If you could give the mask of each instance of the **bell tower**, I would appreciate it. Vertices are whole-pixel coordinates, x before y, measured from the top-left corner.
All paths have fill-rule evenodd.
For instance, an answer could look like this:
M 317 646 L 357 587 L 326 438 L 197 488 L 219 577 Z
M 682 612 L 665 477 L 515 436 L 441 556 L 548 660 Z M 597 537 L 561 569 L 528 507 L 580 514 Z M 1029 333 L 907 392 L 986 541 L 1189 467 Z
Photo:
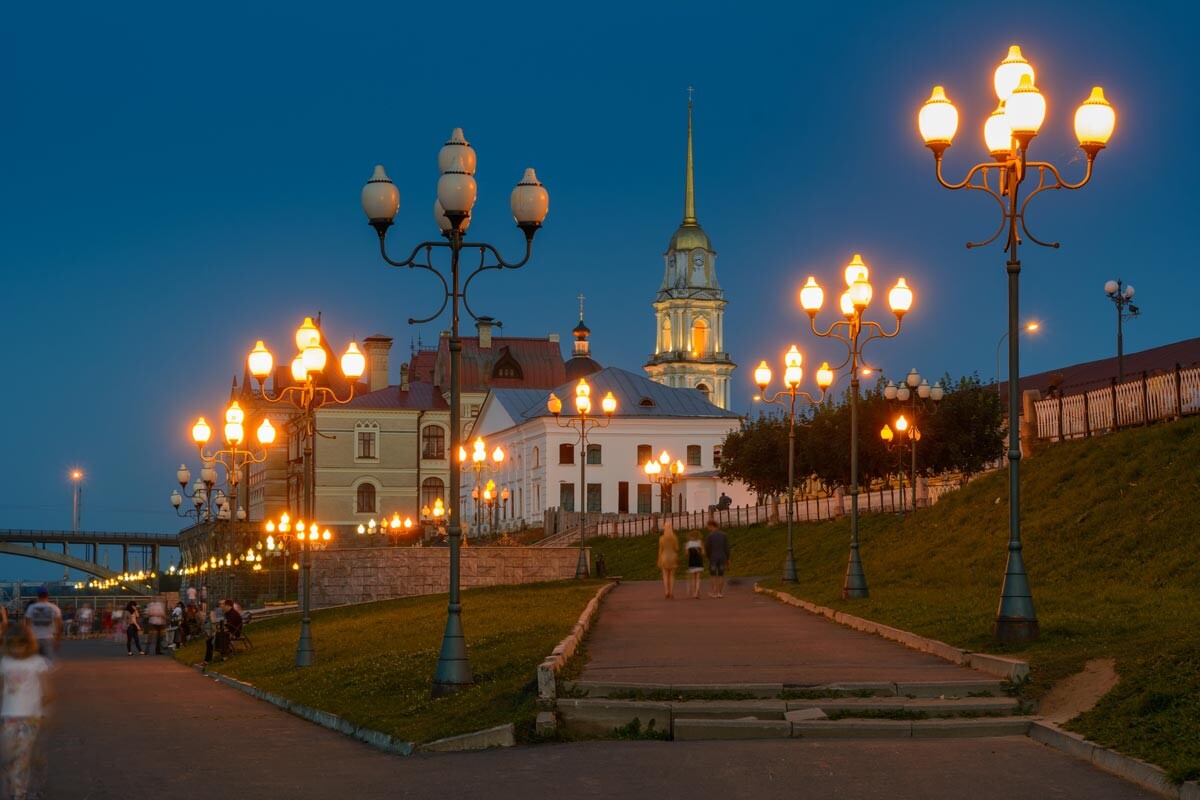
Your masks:
M 716 253 L 696 216 L 693 144 L 693 103 L 689 87 L 684 210 L 682 222 L 671 238 L 664 256 L 665 272 L 653 306 L 655 313 L 655 350 L 644 367 L 648 377 L 659 383 L 676 388 L 692 388 L 701 392 L 709 401 L 723 409 L 730 407 L 730 378 L 736 366 L 724 348 L 723 316 L 727 302 L 716 277 Z

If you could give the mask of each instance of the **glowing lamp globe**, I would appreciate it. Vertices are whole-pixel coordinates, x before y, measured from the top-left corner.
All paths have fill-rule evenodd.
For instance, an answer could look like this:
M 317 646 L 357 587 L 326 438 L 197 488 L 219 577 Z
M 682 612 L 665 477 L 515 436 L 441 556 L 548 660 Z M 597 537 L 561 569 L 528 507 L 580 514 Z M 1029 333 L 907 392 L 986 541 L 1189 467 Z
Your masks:
M 908 312 L 911 307 L 913 300 L 913 293 L 910 287 L 906 283 L 904 278 L 900 277 L 895 285 L 889 292 L 889 305 L 894 314 L 899 317 Z
M 295 334 L 295 340 L 298 350 L 302 351 L 306 348 L 320 343 L 320 332 L 311 317 L 306 317 L 301 325 L 297 330 Z
M 1093 148 L 1097 150 L 1103 148 L 1113 133 L 1115 126 L 1115 111 L 1105 97 L 1102 87 L 1096 86 L 1089 97 L 1076 111 L 1074 122 L 1075 133 L 1080 144 L 1084 149 Z
M 860 280 L 865 281 L 869 279 L 869 272 L 867 267 L 860 254 L 854 254 L 851 261 L 844 269 L 844 277 L 847 287 L 852 287 L 854 283 Z
M 783 382 L 790 389 L 794 389 L 798 387 L 802 380 L 802 369 L 798 366 L 794 367 L 785 367 Z
M 256 434 L 258 441 L 264 445 L 270 445 L 274 443 L 276 438 L 276 430 L 269 419 L 264 419 L 262 423 L 257 429 Z
M 872 298 L 873 290 L 870 283 L 863 277 L 853 283 L 848 291 L 853 307 L 860 312 L 868 307 Z
M 237 401 L 233 401 L 225 413 L 225 423 L 239 424 L 244 422 L 244 413 Z
M 1012 132 L 1005 115 L 1005 104 L 1002 100 L 989 116 L 984 125 L 984 136 L 985 144 L 990 154 L 995 158 L 1002 161 L 1006 159 L 1012 148 Z
M 825 360 L 817 371 L 816 378 L 818 387 L 823 391 L 827 390 L 834 382 L 834 372 L 830 367 L 828 362 Z
M 839 306 L 842 314 L 851 319 L 855 314 L 854 304 L 849 289 L 840 295 L 839 300 Z
M 796 345 L 792 345 L 791 347 L 784 357 L 785 367 L 802 367 L 803 357 Z
M 315 373 L 321 373 L 326 365 L 327 355 L 324 348 L 318 344 L 312 344 L 303 350 L 301 356 L 303 365 L 306 372 Z
M 1044 122 L 1047 108 L 1045 98 L 1034 84 L 1031 75 L 1022 75 L 1019 84 L 1006 101 L 1005 106 L 1005 118 L 1014 136 L 1018 138 L 1035 136 Z
M 927 146 L 939 145 L 949 147 L 958 128 L 958 112 L 945 93 L 944 86 L 933 86 L 930 97 L 921 107 L 918 117 L 918 128 Z
M 1020 47 L 1012 44 L 1007 55 L 994 72 L 994 88 L 999 100 L 1006 101 L 1020 84 L 1022 78 L 1026 76 L 1032 81 L 1034 77 L 1034 70 L 1027 60 L 1023 57 Z
M 617 400 L 611 391 L 608 391 L 602 400 L 602 411 L 608 416 L 612 416 L 616 409 L 617 405 Z
M 761 390 L 765 390 L 771 381 L 772 374 L 766 360 L 760 362 L 754 373 L 754 379 L 755 383 Z
M 562 407 L 562 401 L 556 394 L 551 393 L 547 401 L 547 410 L 553 415 L 557 416 L 561 413 Z
M 885 424 L 880 432 L 881 439 L 885 442 L 890 443 L 893 439 L 893 433 L 890 427 Z
M 303 354 L 298 354 L 291 363 L 290 370 L 293 381 L 297 383 L 301 383 L 307 381 L 307 370 L 304 365 Z
M 815 315 L 819 311 L 823 304 L 824 295 L 822 288 L 816 283 L 815 277 L 810 276 L 800 292 L 800 300 L 802 308 L 811 315 Z
M 208 442 L 211 436 L 211 428 L 203 417 L 199 417 L 197 421 L 192 428 L 192 438 L 197 445 L 202 445 Z
M 341 358 L 340 363 L 343 374 L 348 378 L 356 380 L 364 374 L 366 365 L 366 361 L 365 357 L 358 348 L 355 342 L 351 341 L 348 346 L 346 351 Z
M 273 366 L 273 359 L 272 355 L 262 340 L 258 340 L 255 346 L 248 356 L 248 366 L 251 373 L 254 377 L 260 381 L 265 380 L 271 373 Z

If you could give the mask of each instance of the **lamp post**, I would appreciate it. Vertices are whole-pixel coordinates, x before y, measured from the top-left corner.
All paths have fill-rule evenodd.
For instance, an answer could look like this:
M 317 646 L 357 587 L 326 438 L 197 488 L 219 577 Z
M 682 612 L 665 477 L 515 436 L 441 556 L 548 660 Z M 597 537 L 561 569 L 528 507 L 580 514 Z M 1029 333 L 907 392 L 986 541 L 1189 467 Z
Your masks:
M 885 399 L 897 405 L 909 404 L 909 419 L 913 426 L 910 435 L 912 466 L 912 508 L 915 513 L 917 506 L 917 487 L 916 444 L 921 435 L 917 426 L 920 413 L 928 409 L 936 414 L 937 405 L 943 399 L 945 392 L 940 380 L 931 385 L 913 368 L 900 384 L 889 381 L 884 390 Z M 903 519 L 904 507 L 903 491 L 901 497 L 901 514 Z M 902 432 L 897 419 L 897 431 Z M 901 470 L 901 482 L 904 475 Z
M 475 476 L 475 487 L 471 495 L 476 502 L 476 534 L 481 523 L 478 512 L 481 506 L 480 498 L 484 495 L 484 488 L 482 476 L 486 472 L 497 473 L 506 458 L 506 454 L 502 447 L 498 446 L 489 454 L 483 437 L 478 437 L 473 441 L 472 452 L 468 455 L 466 449 L 460 446 L 457 451 L 462 472 L 473 472 Z M 493 481 L 487 481 L 494 486 Z
M 1075 134 L 1087 158 L 1085 175 L 1077 184 L 1065 181 L 1054 163 L 1028 160 L 1028 151 L 1046 116 L 1046 101 L 1034 83 L 1034 69 L 1023 56 L 1019 46 L 1013 45 L 994 73 L 994 87 L 1000 104 L 983 125 L 983 137 L 992 159 L 972 166 L 963 180 L 953 184 L 942 177 L 942 160 L 958 128 L 958 112 L 941 86 L 936 86 L 918 114 L 918 129 L 934 157 L 936 180 L 947 189 L 977 189 L 992 197 L 1002 210 L 1001 224 L 989 239 L 966 244 L 969 248 L 989 244 L 1005 234 L 1004 245 L 1007 252 L 1009 361 L 1010 382 L 1019 380 L 1019 278 L 1021 263 L 1018 253 L 1022 233 L 1035 244 L 1056 248 L 1060 245 L 1040 240 L 1029 231 L 1027 212 L 1030 200 L 1049 189 L 1079 190 L 1090 181 L 1096 156 L 1105 147 L 1115 128 L 1115 112 L 1098 85 L 1076 111 L 1074 119 Z M 1020 485 L 1019 392 L 1009 391 L 1009 542 L 1006 572 L 994 632 L 1001 641 L 1029 641 L 1038 638 L 1039 627 L 1023 561 L 1020 528 Z M 1036 185 L 1023 200 L 1019 198 L 1021 185 L 1035 171 Z
M 1000 397 L 1001 357 L 1001 346 L 1008 337 L 1009 333 L 1007 329 L 998 340 L 996 351 L 996 384 L 998 397 Z M 1022 327 L 1021 331 L 1029 333 L 1037 332 L 1040 328 L 1040 324 L 1036 321 L 1032 321 L 1027 323 Z
M 899 334 L 903 317 L 911 307 L 914 293 L 901 276 L 888 295 L 890 308 L 896 319 L 895 329 L 889 333 L 876 322 L 863 320 L 862 316 L 868 307 L 873 295 L 868 268 L 858 253 L 844 269 L 844 277 L 847 288 L 839 297 L 839 307 L 844 320 L 832 323 L 826 331 L 818 331 L 816 318 L 824 302 L 824 292 L 811 275 L 800 293 L 801 306 L 809 316 L 813 333 L 819 337 L 840 340 L 847 346 L 848 356 L 836 369 L 848 366 L 850 377 L 851 439 L 850 491 L 851 499 L 851 539 L 849 560 L 842 593 L 843 599 L 866 598 L 869 594 L 859 552 L 858 517 L 859 474 L 858 405 L 860 382 L 860 366 L 864 346 L 874 339 L 893 338 Z
M 315 652 L 311 646 L 310 625 L 311 599 L 311 551 L 318 549 L 325 549 L 332 541 L 332 532 L 327 527 L 322 531 L 318 522 L 310 522 L 306 525 L 302 519 L 292 523 L 290 515 L 284 511 L 277 521 L 269 520 L 265 523 L 264 529 L 268 534 L 282 536 L 282 544 L 275 543 L 286 555 L 286 546 L 289 536 L 300 550 L 300 561 L 292 563 L 292 569 L 301 571 L 303 586 L 299 588 L 302 616 L 301 648 L 306 642 L 310 645 L 307 650 L 298 648 L 296 663 L 297 667 L 311 666 Z M 306 652 L 308 656 L 306 663 L 301 663 L 301 657 Z
M 232 550 L 241 548 L 236 543 L 236 522 L 245 520 L 245 511 L 237 503 L 238 487 L 242 470 L 250 464 L 264 462 L 267 457 L 266 450 L 276 439 L 276 430 L 268 418 L 256 429 L 256 439 L 264 450 L 258 455 L 241 446 L 245 439 L 244 412 L 236 400 L 231 402 L 224 415 L 225 421 L 223 430 L 225 446 L 210 453 L 205 453 L 205 447 L 211 437 L 211 428 L 202 416 L 192 427 L 192 438 L 198 449 L 202 464 L 212 467 L 219 463 L 225 470 L 229 496 L 228 502 L 219 502 L 218 519 L 228 519 L 227 550 L 224 560 L 226 579 L 226 597 L 232 599 L 233 591 Z M 172 500 L 174 505 L 177 495 L 173 495 Z
M 423 535 L 428 536 L 425 528 L 431 524 L 434 530 L 435 537 L 440 535 L 442 525 L 445 515 L 445 507 L 442 498 L 435 498 L 433 506 L 426 505 L 422 507 L 420 513 Z
M 462 436 L 460 371 L 462 342 L 459 331 L 459 305 L 475 318 L 467 301 L 467 290 L 472 279 L 485 270 L 515 269 L 525 265 L 531 256 L 533 238 L 548 212 L 549 196 L 530 167 L 511 195 L 511 211 L 526 240 L 525 256 L 518 262 L 506 262 L 492 244 L 464 242 L 476 196 L 475 168 L 477 155 L 457 128 L 437 156 L 440 172 L 434 216 L 445 242 L 427 241 L 415 246 L 407 258 L 396 262 L 386 254 L 386 236 L 399 208 L 399 192 L 380 165 L 362 191 L 362 207 L 378 235 L 382 259 L 393 266 L 427 270 L 438 278 L 442 288 L 442 301 L 435 313 L 423 319 L 409 319 L 410 324 L 428 322 L 440 316 L 449 302 L 451 308 L 450 355 L 450 378 L 451 452 L 458 451 Z M 434 697 L 449 694 L 473 683 L 462 626 L 459 572 L 461 526 L 459 473 L 451 469 L 449 499 L 450 582 L 447 622 L 433 688 Z M 460 278 L 460 252 L 478 250 L 480 263 L 463 282 Z M 449 278 L 431 263 L 433 248 L 447 248 L 450 254 Z M 488 263 L 489 253 L 495 263 Z
M 590 576 L 590 568 L 584 544 L 584 539 L 587 510 L 587 492 L 586 473 L 588 446 L 588 435 L 591 431 L 607 427 L 611 422 L 617 406 L 616 399 L 611 391 L 607 392 L 601 401 L 602 418 L 592 414 L 591 387 L 584 378 L 580 378 L 575 390 L 575 403 L 576 414 L 562 418 L 562 400 L 552 392 L 547 401 L 547 409 L 553 416 L 559 427 L 575 429 L 579 433 L 580 459 L 579 551 L 575 578 L 586 578 Z
M 78 533 L 80 529 L 81 515 L 81 493 L 82 489 L 81 485 L 84 475 L 81 469 L 73 469 L 70 474 L 73 485 L 73 505 L 72 528 L 72 533 Z
M 1105 293 L 1114 304 L 1117 312 L 1117 343 L 1118 383 L 1123 382 L 1124 378 L 1123 351 L 1123 320 L 1135 318 L 1140 315 L 1140 309 L 1132 303 L 1135 292 L 1133 285 L 1124 284 L 1121 279 L 1106 281 L 1104 288 Z
M 366 359 L 352 340 L 340 360 L 341 371 L 350 384 L 346 396 L 340 396 L 333 388 L 315 383 L 324 373 L 327 357 L 320 330 L 307 316 L 293 336 L 298 352 L 290 364 L 291 383 L 281 387 L 276 379 L 269 391 L 266 385 L 267 378 L 273 374 L 274 357 L 260 339 L 247 357 L 248 368 L 258 384 L 258 398 L 267 403 L 288 405 L 300 412 L 294 426 L 303 434 L 302 472 L 303 476 L 303 514 L 311 520 L 315 515 L 315 463 L 313 455 L 315 438 L 317 434 L 316 414 L 321 407 L 332 404 L 341 405 L 349 403 L 354 397 L 354 384 L 365 371 Z M 309 613 L 309 598 L 311 591 L 311 570 L 310 547 L 302 550 L 302 616 L 300 638 L 297 646 L 296 667 L 306 667 L 315 663 L 315 651 L 312 640 Z
M 357 535 L 367 535 L 370 541 L 376 533 L 389 537 L 389 544 L 396 544 L 399 537 L 411 531 L 414 524 L 411 517 L 400 518 L 398 510 L 391 515 L 390 519 L 386 517 L 378 523 L 372 517 L 366 525 L 360 523 L 357 527 Z
M 793 543 L 794 492 L 795 480 L 794 472 L 796 405 L 798 397 L 813 406 L 824 402 L 827 391 L 834 381 L 834 374 L 827 362 L 823 362 L 817 373 L 817 384 L 821 391 L 820 399 L 814 399 L 810 392 L 798 390 L 802 377 L 802 355 L 793 344 L 784 357 L 784 381 L 785 389 L 768 396 L 767 389 L 771 381 L 771 371 L 765 360 L 754 371 L 754 380 L 760 391 L 760 397 L 763 402 L 782 406 L 788 410 L 788 474 L 787 519 L 788 544 L 783 573 L 784 581 L 798 583 L 795 563 Z
M 904 439 L 908 440 L 909 447 L 912 451 L 914 468 L 913 479 L 914 490 L 913 505 L 914 513 L 916 508 L 915 487 L 915 444 L 921 437 L 921 431 L 914 425 L 910 425 L 906 417 L 902 414 L 894 421 L 895 431 L 886 423 L 880 432 L 881 438 L 889 450 L 898 450 L 898 468 L 900 488 L 900 519 L 905 520 L 904 481 Z M 900 436 L 899 441 L 893 441 L 896 434 Z
M 651 457 L 644 466 L 644 471 L 651 482 L 660 486 L 660 513 L 664 516 L 674 511 L 673 496 L 673 485 L 682 478 L 685 471 L 685 466 L 682 460 L 676 459 L 673 463 L 668 452 L 664 450 L 656 460 Z

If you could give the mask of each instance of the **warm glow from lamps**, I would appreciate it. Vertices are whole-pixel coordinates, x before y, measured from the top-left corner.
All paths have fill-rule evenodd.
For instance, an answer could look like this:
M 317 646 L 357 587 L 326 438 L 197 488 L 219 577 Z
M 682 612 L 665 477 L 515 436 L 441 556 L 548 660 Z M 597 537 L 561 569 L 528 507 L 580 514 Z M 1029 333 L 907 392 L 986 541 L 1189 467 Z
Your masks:
M 580 415 L 587 415 L 591 409 L 591 404 L 590 397 L 586 394 L 577 393 L 575 399 L 575 403 L 577 411 Z
M 855 310 L 851 295 L 848 289 L 839 296 L 839 303 L 840 309 L 843 315 L 851 319 L 855 314 Z
M 900 415 L 895 422 L 896 431 L 903 433 L 908 429 L 909 423 L 904 415 Z
M 834 372 L 830 367 L 828 361 L 823 361 L 816 375 L 817 386 L 823 391 L 827 390 L 834 382 Z
M 260 381 L 265 380 L 271 373 L 273 366 L 273 357 L 262 340 L 258 340 L 254 348 L 250 353 L 248 357 L 248 366 L 252 375 Z
M 911 307 L 913 300 L 913 293 L 910 287 L 906 283 L 904 278 L 900 277 L 897 281 L 896 285 L 889 291 L 889 305 L 894 314 L 899 317 L 906 313 Z
M 366 365 L 366 361 L 365 357 L 358 348 L 355 342 L 351 341 L 348 346 L 346 351 L 342 356 L 340 362 L 341 368 L 344 376 L 353 380 L 356 380 L 362 376 L 365 371 Z
M 297 330 L 295 334 L 295 342 L 298 350 L 303 351 L 309 347 L 314 346 L 319 346 L 321 339 L 319 330 L 315 325 L 311 317 L 306 317 L 303 323 Z
M 958 112 L 945 93 L 944 87 L 939 85 L 933 87 L 930 97 L 921 107 L 918 117 L 918 127 L 926 145 L 950 145 L 958 127 Z
M 273 444 L 276 438 L 276 430 L 269 419 L 264 419 L 262 423 L 257 429 L 256 434 L 258 441 L 264 445 L 269 445 Z
M 227 409 L 225 413 L 225 422 L 228 424 L 239 424 L 244 422 L 244 413 L 237 401 L 233 401 Z
M 889 426 L 885 424 L 880 432 L 881 439 L 885 442 L 890 443 L 893 439 L 894 434 L 892 430 Z
M 1017 138 L 1036 135 L 1045 119 L 1047 107 L 1045 98 L 1034 84 L 1031 75 L 1022 75 L 1019 84 L 1005 103 L 1005 118 L 1013 134 Z
M 390 521 L 390 527 L 397 530 L 401 527 L 402 521 L 398 514 L 399 513 L 395 511 Z
M 822 289 L 816 282 L 814 276 L 810 276 L 800 292 L 800 300 L 802 308 L 811 315 L 815 315 L 819 311 L 823 304 L 824 294 Z
M 504 450 L 498 445 L 492 453 L 492 459 L 495 464 L 501 464 L 504 460 L 506 455 Z
M 765 360 L 760 362 L 754 373 L 754 379 L 755 383 L 761 390 L 765 391 L 766 387 L 770 384 L 772 375 L 771 370 Z
M 327 359 L 327 355 L 323 347 L 317 343 L 305 348 L 302 352 L 302 361 L 306 372 L 314 373 L 318 373 L 323 371 L 326 365 Z
M 784 359 L 785 367 L 789 368 L 794 367 L 798 368 L 802 366 L 803 361 L 803 357 L 796 345 L 792 345 L 785 355 Z
M 1023 77 L 1027 75 L 1031 81 L 1034 77 L 1034 70 L 1027 60 L 1023 57 L 1019 45 L 1012 45 L 1006 57 L 996 69 L 994 75 L 994 86 L 998 99 L 1006 102 L 1020 84 Z
M 1115 111 L 1105 97 L 1102 87 L 1097 86 L 1092 89 L 1091 94 L 1076 111 L 1074 123 L 1075 133 L 1082 148 L 1092 147 L 1098 149 L 1106 145 L 1115 128 Z
M 867 281 L 869 278 L 869 272 L 867 267 L 860 254 L 853 254 L 851 262 L 844 268 L 844 277 L 847 287 L 851 287 L 858 281 Z
M 606 415 L 611 417 L 617 407 L 617 400 L 611 391 L 608 391 L 602 400 L 601 406 L 603 411 Z
M 551 393 L 547 401 L 547 410 L 553 415 L 557 416 L 561 413 L 562 407 L 562 401 L 556 394 Z
M 1026 331 L 1031 332 L 1036 332 L 1040 327 L 1040 322 L 1032 321 L 1026 324 Z
M 304 365 L 303 355 L 298 354 L 291 363 L 290 371 L 294 382 L 301 383 L 307 381 L 307 371 Z
M 224 434 L 226 442 L 231 445 L 239 445 L 244 439 L 244 426 L 240 423 L 233 423 L 227 422 L 224 426 Z
M 659 457 L 659 463 L 665 466 L 670 463 L 670 457 L 668 453 L 664 450 Z
M 868 307 L 872 298 L 873 292 L 871 285 L 865 278 L 855 281 L 848 291 L 854 308 L 860 312 Z
M 192 438 L 197 445 L 202 445 L 208 442 L 211 436 L 211 428 L 203 417 L 199 417 L 197 421 L 193 426 L 192 431 Z
M 1012 148 L 1012 132 L 1005 115 L 1005 104 L 1002 100 L 984 123 L 984 136 L 985 144 L 990 154 L 998 160 L 1006 159 Z

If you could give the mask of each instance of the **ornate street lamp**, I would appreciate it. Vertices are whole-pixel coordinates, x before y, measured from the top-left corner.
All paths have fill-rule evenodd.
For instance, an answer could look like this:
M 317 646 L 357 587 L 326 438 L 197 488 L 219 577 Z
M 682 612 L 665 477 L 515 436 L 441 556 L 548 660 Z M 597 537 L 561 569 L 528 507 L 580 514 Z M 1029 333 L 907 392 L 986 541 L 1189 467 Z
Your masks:
M 274 357 L 260 339 L 247 357 L 248 369 L 258 383 L 260 400 L 273 404 L 287 404 L 297 409 L 296 429 L 303 433 L 303 459 L 302 463 L 304 503 L 303 514 L 310 519 L 315 515 L 315 461 L 313 457 L 317 411 L 325 405 L 350 403 L 354 396 L 354 384 L 364 373 L 367 361 L 352 340 L 340 360 L 341 371 L 350 384 L 345 397 L 326 386 L 316 384 L 316 378 L 324 373 L 327 357 L 319 329 L 309 316 L 295 332 L 294 339 L 298 352 L 290 364 L 292 383 L 281 387 L 275 381 L 270 391 L 265 384 L 273 371 Z M 302 551 L 302 621 L 295 662 L 297 667 L 306 667 L 315 663 L 315 651 L 312 640 L 310 615 L 311 573 L 310 549 L 305 547 Z
M 562 400 L 553 393 L 548 397 L 547 406 L 559 427 L 576 429 L 579 435 L 580 459 L 579 551 L 575 578 L 586 578 L 590 576 L 590 567 L 584 545 L 584 535 L 587 511 L 586 482 L 586 470 L 589 432 L 609 426 L 617 406 L 617 402 L 612 392 L 608 391 L 601 401 L 602 418 L 592 415 L 592 403 L 590 397 L 591 388 L 585 379 L 581 378 L 576 386 L 575 404 L 576 414 L 562 418 Z
M 664 516 L 674 511 L 673 496 L 673 485 L 683 478 L 685 466 L 682 460 L 676 459 L 673 463 L 668 452 L 664 450 L 657 459 L 650 458 L 644 466 L 644 471 L 651 483 L 660 485 L 660 513 Z
M 377 533 L 390 538 L 390 543 L 395 544 L 402 535 L 411 532 L 414 524 L 411 517 L 400 518 L 398 510 L 391 515 L 390 519 L 386 517 L 378 523 L 372 517 L 366 525 L 360 523 L 357 527 L 357 534 L 369 536 L 368 541 L 373 541 L 373 537 Z
M 913 462 L 914 466 L 913 481 L 914 488 L 913 505 L 914 513 L 916 508 L 915 485 L 915 443 L 920 440 L 922 434 L 915 424 L 911 425 L 902 413 L 894 422 L 896 432 L 886 423 L 880 432 L 881 438 L 889 450 L 896 450 L 899 456 L 898 461 L 898 466 L 900 497 L 900 519 L 905 520 L 904 487 L 904 448 L 906 439 L 913 454 Z M 900 437 L 899 441 L 893 441 L 896 434 Z
M 802 377 L 802 353 L 793 345 L 785 355 L 784 389 L 768 397 L 767 388 L 771 381 L 771 371 L 765 360 L 754 371 L 754 380 L 760 391 L 760 397 L 764 402 L 782 406 L 788 409 L 788 475 L 787 518 L 788 546 L 783 575 L 785 581 L 794 583 L 798 582 L 794 557 L 793 542 L 794 493 L 795 489 L 794 464 L 796 409 L 797 398 L 802 399 L 812 405 L 818 405 L 825 400 L 826 393 L 834 381 L 834 372 L 825 361 L 817 371 L 817 384 L 821 391 L 820 399 L 814 399 L 810 392 L 798 390 Z
M 289 552 L 288 541 L 294 542 L 300 551 L 300 560 L 291 564 L 293 571 L 303 570 L 302 575 L 306 576 L 310 574 L 311 552 L 318 549 L 326 549 L 332 542 L 332 533 L 328 528 L 322 529 L 318 523 L 312 521 L 306 525 L 301 519 L 293 523 L 289 514 L 284 511 L 277 520 L 268 520 L 264 525 L 264 530 L 268 535 L 268 548 L 277 550 L 286 556 Z M 309 620 L 311 609 L 311 598 L 310 585 L 306 584 L 300 594 L 300 601 L 302 605 L 302 643 L 309 628 Z M 296 666 L 309 666 L 312 662 L 300 664 L 298 650 Z
M 362 205 L 370 224 L 377 231 L 382 258 L 392 266 L 426 270 L 436 276 L 442 286 L 442 300 L 435 313 L 423 319 L 409 319 L 410 324 L 429 322 L 441 315 L 449 303 L 451 309 L 450 352 L 450 403 L 451 453 L 459 449 L 462 436 L 460 370 L 462 343 L 459 330 L 459 303 L 475 319 L 467 300 L 467 290 L 472 279 L 486 270 L 516 269 L 525 265 L 531 256 L 533 238 L 548 213 L 549 196 L 530 167 L 511 194 L 511 211 L 527 242 L 524 256 L 519 262 L 506 262 L 492 244 L 464 242 L 477 192 L 475 179 L 476 155 L 463 136 L 462 128 L 456 128 L 438 155 L 440 175 L 433 215 L 445 241 L 427 241 L 415 246 L 407 258 L 396 262 L 387 255 L 386 236 L 399 209 L 399 192 L 380 165 L 362 191 Z M 447 622 L 433 688 L 434 697 L 450 694 L 473 683 L 462 626 L 459 572 L 460 568 L 460 484 L 458 471 L 450 470 L 449 510 L 450 576 Z M 463 250 L 479 252 L 480 264 L 462 282 L 460 274 L 460 254 Z M 433 248 L 448 248 L 450 256 L 449 278 L 431 263 Z
M 1039 627 L 1023 561 L 1020 530 L 1019 463 L 1021 458 L 1019 433 L 1020 399 L 1016 386 L 1019 382 L 1019 276 L 1022 263 L 1017 255 L 1022 233 L 1035 244 L 1057 248 L 1060 244 L 1041 241 L 1028 230 L 1027 209 L 1032 199 L 1048 189 L 1080 189 L 1090 181 L 1096 156 L 1106 145 L 1115 128 L 1115 112 L 1098 85 L 1075 112 L 1074 126 L 1079 145 L 1086 155 L 1086 172 L 1077 184 L 1063 180 L 1058 168 L 1050 162 L 1028 160 L 1028 150 L 1044 121 L 1048 104 L 1034 82 L 1034 69 L 1023 56 L 1019 46 L 1014 45 L 994 73 L 994 87 L 1000 104 L 983 125 L 983 138 L 992 160 L 973 165 L 963 180 L 953 184 L 942 177 L 942 160 L 958 128 L 958 113 L 941 86 L 935 86 L 930 97 L 918 114 L 918 129 L 934 157 L 937 182 L 949 189 L 970 189 L 983 191 L 997 201 L 1002 213 L 1001 225 L 988 240 L 967 244 L 968 248 L 989 244 L 1004 234 L 1007 254 L 1009 359 L 1009 450 L 1010 478 L 1008 560 L 994 634 L 1001 641 L 1029 641 L 1038 638 Z M 1020 188 L 1032 170 L 1036 172 L 1036 186 L 1023 200 L 1019 199 Z
M 1121 279 L 1106 281 L 1104 288 L 1105 293 L 1114 304 L 1117 312 L 1117 343 L 1118 383 L 1124 382 L 1123 347 L 1123 321 L 1134 318 L 1140 315 L 1140 309 L 1132 303 L 1135 292 L 1133 285 L 1124 284 Z
M 896 405 L 909 404 L 909 415 L 906 419 L 913 424 L 909 434 L 911 447 L 912 469 L 912 508 L 915 513 L 917 506 L 917 483 L 916 444 L 921 435 L 918 428 L 919 416 L 926 412 L 936 413 L 937 406 L 944 397 L 945 391 L 940 381 L 936 381 L 932 386 L 913 368 L 903 381 L 899 384 L 889 381 L 884 390 L 884 398 Z M 901 465 L 901 516 L 904 517 L 903 476 L 903 465 Z M 897 431 L 904 433 L 897 419 Z
M 851 539 L 849 560 L 842 593 L 843 599 L 868 597 L 869 593 L 859 553 L 858 518 L 859 473 L 858 404 L 862 355 L 864 346 L 874 339 L 893 338 L 899 334 L 903 317 L 913 304 L 913 293 L 902 276 L 888 293 L 889 305 L 896 319 L 895 329 L 889 334 L 876 322 L 863 320 L 862 316 L 870 304 L 873 294 L 868 268 L 858 253 L 844 269 L 844 277 L 847 288 L 839 297 L 839 307 L 844 320 L 833 323 L 824 332 L 817 330 L 816 317 L 824 302 L 824 292 L 811 275 L 800 292 L 800 304 L 809 317 L 813 333 L 819 337 L 841 340 L 848 348 L 848 357 L 834 369 L 849 367 L 851 394 L 850 400 L 851 416 Z

